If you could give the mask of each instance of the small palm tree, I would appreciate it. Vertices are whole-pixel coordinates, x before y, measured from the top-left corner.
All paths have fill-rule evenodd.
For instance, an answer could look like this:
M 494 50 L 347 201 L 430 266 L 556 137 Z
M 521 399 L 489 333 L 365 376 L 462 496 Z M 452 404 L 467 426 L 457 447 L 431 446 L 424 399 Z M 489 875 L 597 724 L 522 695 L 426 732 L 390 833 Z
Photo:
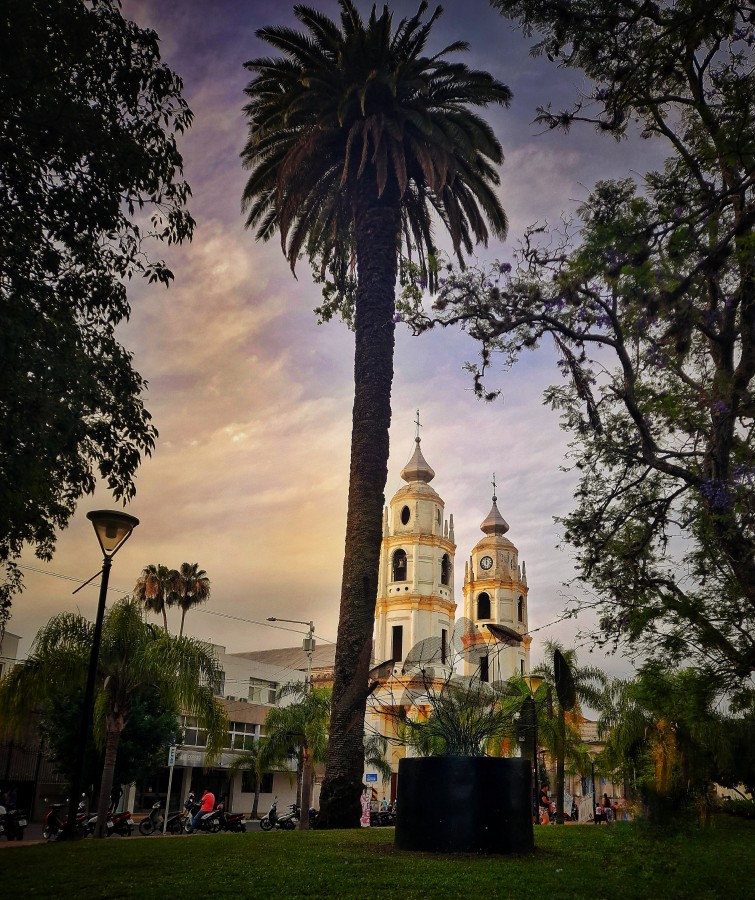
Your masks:
M 364 746 L 365 768 L 375 768 L 381 776 L 383 782 L 389 781 L 391 777 L 392 771 L 390 762 L 387 756 L 388 742 L 384 735 L 374 732 L 364 734 Z
M 207 645 L 190 638 L 175 638 L 144 620 L 143 607 L 133 598 L 116 602 L 105 615 L 99 656 L 94 711 L 94 738 L 104 746 L 105 754 L 98 806 L 97 837 L 104 835 L 119 741 L 135 701 L 146 691 L 154 690 L 167 705 L 197 717 L 207 731 L 207 763 L 212 762 L 222 750 L 228 727 L 227 715 L 223 706 L 214 696 L 211 686 L 220 676 L 219 664 Z M 10 728 L 19 731 L 24 727 L 32 710 L 55 695 L 83 686 L 92 643 L 94 625 L 80 614 L 64 613 L 52 618 L 37 635 L 29 658 L 23 666 L 16 666 L 0 682 L 0 715 Z
M 558 715 L 553 719 L 545 717 L 542 721 L 542 738 L 555 757 L 557 765 L 556 788 L 556 824 L 564 824 L 564 796 L 565 762 L 568 755 L 579 764 L 581 774 L 585 774 L 588 763 L 588 756 L 579 735 L 578 725 L 582 715 L 581 703 L 585 703 L 595 709 L 600 709 L 607 680 L 605 673 L 596 667 L 579 665 L 575 649 L 565 650 L 558 641 L 547 641 L 545 647 L 545 657 L 548 661 L 534 669 L 534 674 L 543 677 L 545 684 L 540 689 L 550 690 Z M 576 693 L 576 703 L 570 712 L 568 726 L 566 710 L 562 709 L 557 699 L 556 680 L 553 661 L 556 649 L 562 654 L 570 669 Z
M 344 289 L 350 273 L 358 273 L 354 305 L 355 356 L 350 475 L 343 573 L 333 689 L 332 734 L 321 800 L 321 823 L 328 828 L 358 826 L 363 765 L 362 721 L 365 715 L 388 457 L 395 332 L 395 293 L 401 249 L 416 260 L 432 284 L 433 220 L 447 229 L 457 256 L 471 252 L 474 242 L 487 242 L 489 228 L 496 236 L 505 236 L 507 220 L 495 190 L 503 150 L 488 124 L 469 107 L 510 103 L 511 90 L 489 75 L 445 58 L 468 47 L 461 40 L 428 57 L 423 54 L 440 7 L 423 23 L 427 2 L 395 28 L 389 8 L 363 22 L 353 0 L 340 0 L 340 24 L 310 6 L 298 5 L 293 8 L 306 33 L 283 27 L 261 28 L 256 34 L 284 56 L 255 59 L 245 64 L 254 77 L 246 89 L 249 138 L 242 155 L 250 174 L 243 196 L 248 225 L 262 241 L 278 233 L 292 269 L 301 254 L 332 275 L 339 291 Z
M 252 747 L 248 749 L 234 760 L 229 767 L 229 772 L 248 771 L 254 776 L 255 780 L 254 798 L 251 813 L 251 819 L 258 819 L 258 809 L 262 776 L 268 769 L 270 764 L 266 752 L 266 742 L 263 738 L 255 741 Z
M 160 564 L 150 564 L 144 568 L 135 585 L 134 594 L 138 601 L 149 611 L 163 616 L 164 630 L 168 633 L 167 608 L 174 605 L 176 601 L 176 586 L 178 575 L 177 571 Z
M 182 611 L 179 637 L 183 635 L 184 623 L 186 612 L 194 607 L 206 603 L 210 596 L 210 581 L 205 570 L 199 568 L 198 562 L 191 564 L 183 562 L 173 580 L 173 594 L 176 604 Z
M 309 812 L 315 764 L 324 762 L 328 740 L 328 724 L 331 708 L 331 688 L 315 688 L 311 690 L 303 682 L 291 682 L 278 689 L 277 701 L 292 697 L 294 702 L 284 706 L 276 706 L 268 712 L 264 726 L 265 738 L 264 753 L 265 761 L 270 765 L 279 764 L 293 758 L 296 762 L 301 814 L 299 827 L 306 830 L 309 826 Z

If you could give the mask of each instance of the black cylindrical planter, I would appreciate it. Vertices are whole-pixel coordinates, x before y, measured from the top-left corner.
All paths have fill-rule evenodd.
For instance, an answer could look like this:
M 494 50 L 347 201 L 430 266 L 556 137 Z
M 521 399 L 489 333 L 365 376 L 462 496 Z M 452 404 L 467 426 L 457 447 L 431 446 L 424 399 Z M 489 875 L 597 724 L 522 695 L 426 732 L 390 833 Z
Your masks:
M 531 791 L 531 769 L 529 760 L 486 757 L 429 757 L 401 759 L 399 765 L 395 843 L 399 849 L 441 852 L 519 853 L 532 851 L 534 846 Z

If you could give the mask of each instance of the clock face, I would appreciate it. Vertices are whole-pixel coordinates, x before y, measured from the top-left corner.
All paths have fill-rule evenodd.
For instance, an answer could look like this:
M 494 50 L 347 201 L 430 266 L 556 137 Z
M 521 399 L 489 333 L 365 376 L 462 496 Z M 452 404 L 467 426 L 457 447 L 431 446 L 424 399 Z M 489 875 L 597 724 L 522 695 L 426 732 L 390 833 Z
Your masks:
M 489 556 L 486 555 L 480 559 L 480 568 L 486 571 L 492 568 L 493 563 L 493 559 Z

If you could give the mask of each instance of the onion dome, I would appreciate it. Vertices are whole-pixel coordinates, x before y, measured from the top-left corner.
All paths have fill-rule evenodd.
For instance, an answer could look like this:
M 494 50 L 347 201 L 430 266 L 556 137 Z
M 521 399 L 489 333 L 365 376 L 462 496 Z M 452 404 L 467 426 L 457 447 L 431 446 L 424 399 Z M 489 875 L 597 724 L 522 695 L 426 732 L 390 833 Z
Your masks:
M 408 483 L 419 482 L 429 483 L 435 477 L 435 473 L 425 459 L 420 448 L 420 438 L 416 436 L 415 440 L 416 446 L 413 454 L 411 458 L 403 469 L 400 474 L 401 478 Z
M 483 532 L 490 535 L 495 534 L 504 535 L 509 529 L 509 525 L 501 515 L 497 506 L 497 498 L 494 493 L 491 510 L 485 520 L 481 523 L 480 527 Z

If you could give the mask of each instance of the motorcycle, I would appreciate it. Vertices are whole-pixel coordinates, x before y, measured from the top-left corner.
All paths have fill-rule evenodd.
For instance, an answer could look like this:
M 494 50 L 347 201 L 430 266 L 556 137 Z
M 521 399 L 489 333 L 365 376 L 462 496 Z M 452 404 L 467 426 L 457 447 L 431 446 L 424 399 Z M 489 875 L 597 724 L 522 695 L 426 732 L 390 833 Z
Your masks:
M 0 835 L 4 834 L 8 841 L 19 840 L 23 840 L 24 830 L 27 825 L 27 821 L 26 814 L 21 810 L 16 808 L 0 814 Z
M 277 809 L 277 795 L 269 811 L 260 821 L 260 826 L 263 831 L 270 831 L 277 827 L 282 830 L 293 830 L 297 827 L 299 820 L 299 808 L 297 804 L 291 804 L 288 813 L 282 816 L 278 816 Z
M 220 803 L 217 808 L 218 814 L 218 819 L 221 829 L 225 831 L 240 833 L 246 831 L 246 825 L 243 813 L 225 813 L 224 803 Z
M 218 808 L 205 813 L 199 821 L 193 831 L 202 831 L 210 833 L 218 833 L 221 828 Z M 194 801 L 188 810 L 188 816 L 184 826 L 184 830 L 187 834 L 192 832 L 192 823 L 195 815 L 200 811 L 201 803 Z
M 67 808 L 67 804 L 58 803 L 56 804 L 51 804 L 45 816 L 43 832 L 43 837 L 49 841 L 56 841 L 67 826 L 67 819 L 63 819 L 60 814 L 61 809 Z M 84 811 L 85 805 L 83 798 L 78 805 L 78 814 L 76 820 L 76 831 L 78 837 L 86 837 L 88 833 L 87 822 L 87 816 Z
M 113 833 L 122 836 L 130 836 L 135 825 L 131 811 L 125 811 L 117 814 L 108 813 L 106 824 L 106 837 L 110 837 Z M 86 823 L 86 833 L 90 835 L 94 834 L 96 828 L 98 816 L 94 814 Z
M 148 816 L 139 823 L 139 832 L 143 835 L 147 836 L 162 830 L 164 819 L 160 812 L 161 803 L 158 800 L 153 806 Z
M 167 831 L 172 834 L 179 834 L 184 830 L 187 823 L 191 819 L 190 811 L 194 803 L 194 794 L 190 793 L 185 801 L 183 810 L 173 814 L 168 817 L 167 826 Z

